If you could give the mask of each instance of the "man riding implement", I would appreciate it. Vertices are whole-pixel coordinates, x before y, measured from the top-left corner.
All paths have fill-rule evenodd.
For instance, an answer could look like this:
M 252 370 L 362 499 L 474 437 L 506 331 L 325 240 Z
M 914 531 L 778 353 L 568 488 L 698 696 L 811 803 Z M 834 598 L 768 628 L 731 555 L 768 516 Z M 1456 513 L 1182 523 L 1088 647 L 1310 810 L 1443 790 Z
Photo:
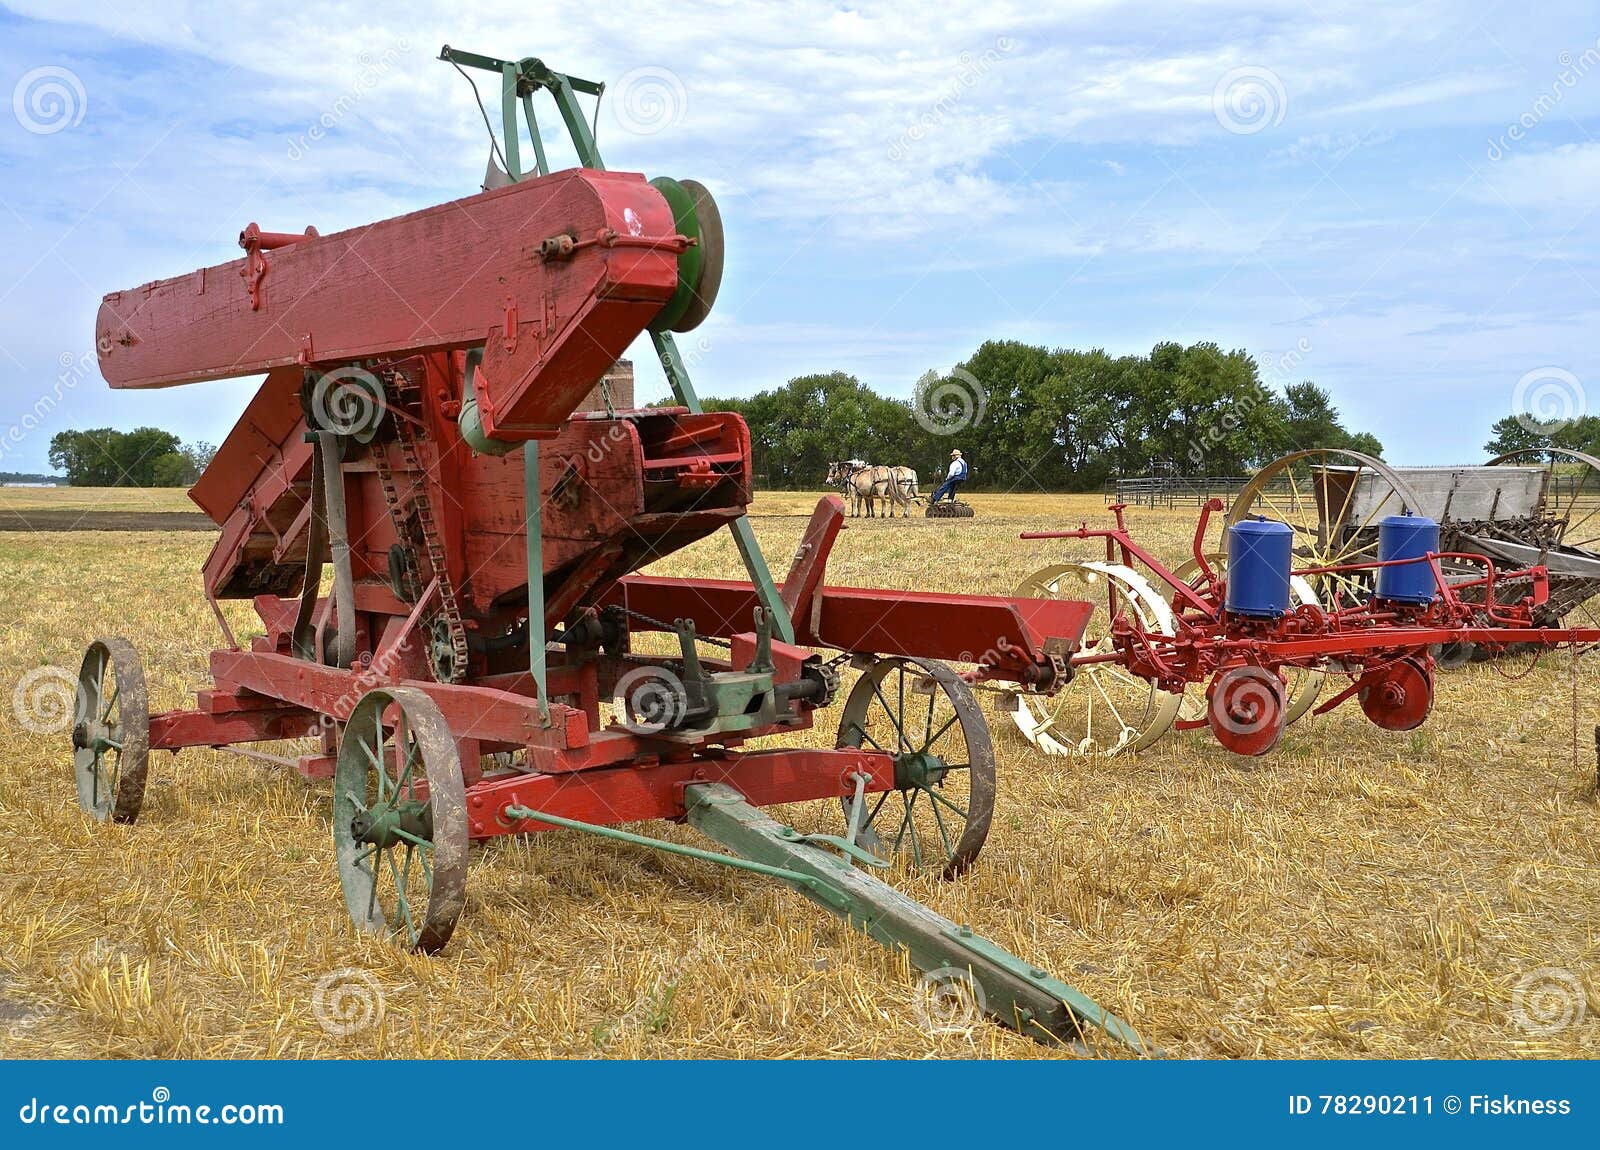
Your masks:
M 959 449 L 952 449 L 951 460 L 945 481 L 937 488 L 932 498 L 932 502 L 937 503 L 947 495 L 952 503 L 956 501 L 956 489 L 965 482 L 968 476 L 968 466 Z

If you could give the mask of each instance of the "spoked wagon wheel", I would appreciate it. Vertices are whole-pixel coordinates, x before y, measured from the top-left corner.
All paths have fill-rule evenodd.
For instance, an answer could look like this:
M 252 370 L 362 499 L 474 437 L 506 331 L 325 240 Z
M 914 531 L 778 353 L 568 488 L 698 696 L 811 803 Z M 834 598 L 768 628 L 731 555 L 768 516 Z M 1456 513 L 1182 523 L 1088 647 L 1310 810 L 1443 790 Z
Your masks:
M 1325 671 L 1319 668 L 1305 667 L 1285 667 L 1284 671 L 1287 678 L 1286 687 L 1288 698 L 1284 724 L 1292 724 L 1304 716 L 1314 705 L 1324 685 Z M 1196 685 L 1186 691 L 1178 717 L 1185 722 L 1206 720 L 1208 712 L 1204 691 Z M 1320 609 L 1321 605 L 1315 590 L 1306 578 L 1296 575 L 1290 580 L 1290 600 L 1293 607 L 1307 606 Z M 1203 580 L 1197 560 L 1191 559 L 1176 569 L 1173 575 L 1198 589 Z M 1220 576 L 1226 573 L 1226 555 L 1221 553 L 1207 554 L 1207 561 Z
M 1376 562 L 1378 555 L 1378 525 L 1382 518 L 1418 508 L 1417 498 L 1402 478 L 1380 460 L 1347 449 L 1321 448 L 1290 453 L 1259 469 L 1236 498 L 1226 519 L 1230 525 L 1255 514 L 1284 523 L 1292 529 L 1294 562 L 1297 567 L 1325 567 Z M 1330 608 L 1364 600 L 1371 593 L 1373 580 L 1370 571 L 1309 576 L 1311 584 L 1321 603 Z
M 148 761 L 149 739 L 148 695 L 141 662 L 135 648 L 124 638 L 98 639 L 87 648 L 79 675 L 72 738 L 75 776 L 80 807 L 100 821 L 134 823 L 142 806 Z
M 1574 548 L 1593 550 L 1600 539 L 1600 459 L 1580 451 L 1561 448 L 1520 449 L 1489 460 L 1489 466 L 1530 466 L 1544 468 L 1545 476 L 1541 506 L 1542 516 L 1551 528 L 1551 542 Z
M 456 743 L 439 709 L 424 692 L 409 687 L 375 689 L 362 697 L 351 714 L 340 743 L 334 777 L 333 834 L 340 877 L 350 917 L 359 929 L 388 935 L 407 949 L 430 953 L 439 950 L 451 936 L 464 902 L 469 843 L 463 781 Z
M 896 853 L 918 868 L 938 868 L 945 879 L 957 878 L 976 860 L 989 832 L 995 798 L 995 758 L 987 723 L 969 686 L 947 664 L 927 659 L 893 657 L 879 659 L 860 676 L 846 701 L 836 746 L 876 750 L 894 756 L 894 789 L 868 797 L 859 843 L 875 853 Z
M 1025 737 L 1047 754 L 1068 755 L 1133 753 L 1151 745 L 1169 730 L 1178 715 L 1183 698 L 1133 674 L 1115 662 L 1083 662 L 1075 667 L 1074 684 L 1050 698 L 1020 693 L 1015 696 L 1016 709 L 1010 713 Z M 1056 564 L 1033 573 L 1013 592 L 1016 597 L 1080 600 L 1095 604 L 1080 654 L 1086 657 L 1115 653 L 1111 630 L 1114 619 L 1125 618 L 1144 633 L 1171 637 L 1176 634 L 1172 610 L 1143 577 L 1127 566 L 1102 562 Z

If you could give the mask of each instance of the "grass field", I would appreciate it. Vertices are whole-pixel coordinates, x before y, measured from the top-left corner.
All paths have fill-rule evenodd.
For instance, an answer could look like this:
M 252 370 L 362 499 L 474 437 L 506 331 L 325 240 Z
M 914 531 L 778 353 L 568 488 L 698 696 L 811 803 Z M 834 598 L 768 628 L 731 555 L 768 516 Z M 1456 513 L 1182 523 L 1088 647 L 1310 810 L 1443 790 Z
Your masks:
M 1600 1046 L 1600 860 L 1593 738 L 1600 693 L 1593 667 L 1560 654 L 1442 673 L 1432 719 L 1412 734 L 1383 733 L 1350 706 L 1294 726 L 1270 758 L 1237 760 L 1202 733 L 1175 733 L 1138 758 L 1062 759 L 1041 755 L 992 708 L 1001 782 L 995 825 L 978 867 L 956 884 L 900 874 L 893 881 L 1119 1011 L 1168 1052 L 1187 1057 L 1499 1057 L 1592 1055 Z M 95 825 L 76 807 L 65 734 L 23 730 L 15 706 L 0 708 L 8 753 L 0 761 L 0 1052 L 13 1057 L 1065 1056 L 990 1026 L 932 1035 L 918 1022 L 912 978 L 899 962 L 785 889 L 708 866 L 562 832 L 474 847 L 466 911 L 450 945 L 434 958 L 406 955 L 350 929 L 332 860 L 328 788 L 217 751 L 153 757 L 144 811 L 136 826 Z M 204 534 L 0 533 L 0 660 L 7 692 L 36 667 L 75 668 L 93 635 L 125 634 L 141 649 L 155 708 L 177 706 L 202 685 L 215 632 L 197 572 L 211 541 Z M 1060 557 L 1095 557 L 1083 544 L 1020 541 L 1019 531 L 1108 521 L 1098 497 L 972 496 L 974 521 L 853 521 L 833 552 L 833 584 L 1009 593 L 1027 572 Z M 318 1022 L 318 983 L 369 971 L 384 1009 L 350 1034 Z M 780 570 L 794 549 L 815 496 L 765 495 L 753 506 L 757 535 Z M 730 540 L 718 536 L 655 565 L 652 574 L 740 575 Z M 1131 525 L 1166 559 L 1183 557 L 1193 510 L 1134 513 Z M 797 825 L 840 828 L 832 803 L 787 813 Z M 837 710 L 820 713 L 811 740 L 831 744 Z M 82 499 L 80 492 L 6 492 L 6 500 Z M 181 511 L 182 493 L 133 494 Z M 248 608 L 230 607 L 234 628 L 250 629 Z M 650 827 L 688 843 L 690 830 Z

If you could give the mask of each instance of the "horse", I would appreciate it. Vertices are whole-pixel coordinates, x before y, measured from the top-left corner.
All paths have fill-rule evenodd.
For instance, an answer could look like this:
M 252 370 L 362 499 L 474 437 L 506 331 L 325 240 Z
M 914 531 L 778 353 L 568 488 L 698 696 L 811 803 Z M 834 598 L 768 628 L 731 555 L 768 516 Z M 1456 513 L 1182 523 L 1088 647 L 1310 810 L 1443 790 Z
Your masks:
M 892 518 L 894 496 L 889 493 L 896 483 L 891 468 L 868 465 L 864 460 L 830 461 L 827 482 L 829 486 L 838 486 L 844 494 L 852 498 L 852 516 L 859 517 L 863 501 L 866 505 L 868 517 L 875 517 L 875 502 L 882 500 L 890 505 L 889 513 Z
M 910 504 L 922 500 L 918 490 L 919 479 L 916 471 L 908 466 L 895 466 L 890 468 L 893 483 L 891 489 L 895 501 L 901 505 L 907 515 L 909 515 Z

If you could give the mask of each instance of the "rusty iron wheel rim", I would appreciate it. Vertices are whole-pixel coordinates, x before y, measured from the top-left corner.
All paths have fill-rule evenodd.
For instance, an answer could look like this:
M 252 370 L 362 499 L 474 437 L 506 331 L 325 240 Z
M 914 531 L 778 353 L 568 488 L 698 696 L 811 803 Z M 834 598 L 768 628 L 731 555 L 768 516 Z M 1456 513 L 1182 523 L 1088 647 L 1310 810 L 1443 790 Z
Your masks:
M 878 845 L 920 869 L 937 869 L 944 879 L 954 879 L 969 869 L 980 853 L 992 822 L 995 791 L 995 757 L 988 725 L 968 684 L 945 663 L 928 659 L 895 657 L 878 659 L 856 682 L 844 706 L 836 747 L 869 748 L 896 756 L 898 786 L 867 798 L 867 815 L 862 827 L 863 844 L 876 852 Z M 925 683 L 928 700 L 926 708 L 914 705 Z
M 453 932 L 464 902 L 468 849 L 468 833 L 463 780 L 456 742 L 437 706 L 425 693 L 412 687 L 379 688 L 364 695 L 352 711 L 340 742 L 334 777 L 333 832 L 337 864 L 348 911 L 358 929 L 387 936 L 407 949 L 431 954 L 444 946 Z
M 80 671 L 72 730 L 74 770 L 80 807 L 97 820 L 128 824 L 136 820 L 142 806 L 148 762 L 149 740 L 148 695 L 142 665 L 135 648 L 125 638 L 112 637 L 95 640 L 86 651 Z

